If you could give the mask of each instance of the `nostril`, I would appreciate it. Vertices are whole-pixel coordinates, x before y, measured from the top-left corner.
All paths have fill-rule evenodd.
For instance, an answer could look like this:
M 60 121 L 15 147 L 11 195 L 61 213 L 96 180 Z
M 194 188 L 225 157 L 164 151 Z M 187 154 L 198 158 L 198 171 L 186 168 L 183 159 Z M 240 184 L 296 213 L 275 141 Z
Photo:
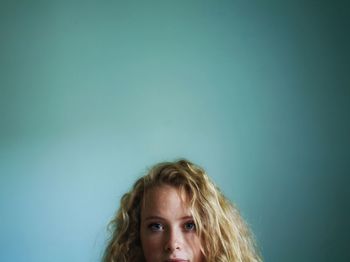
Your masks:
M 165 250 L 168 251 L 172 252 L 176 250 L 180 250 L 180 246 L 179 242 L 175 240 L 176 241 L 172 240 L 169 240 L 165 246 Z

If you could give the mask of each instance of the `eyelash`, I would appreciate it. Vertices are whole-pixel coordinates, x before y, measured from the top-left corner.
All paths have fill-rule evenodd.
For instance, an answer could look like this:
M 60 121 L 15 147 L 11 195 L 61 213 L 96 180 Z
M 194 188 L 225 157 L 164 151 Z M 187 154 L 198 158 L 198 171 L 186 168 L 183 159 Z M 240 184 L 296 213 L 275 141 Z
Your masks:
M 148 228 L 153 232 L 159 232 L 164 230 L 165 226 L 160 223 L 152 223 L 148 225 Z M 189 221 L 185 223 L 184 223 L 183 227 L 185 231 L 189 232 L 197 230 L 196 229 L 196 227 L 194 221 Z
M 184 226 L 185 230 L 188 231 L 195 231 L 196 229 L 196 227 L 194 221 L 189 221 L 185 223 Z M 188 226 L 191 225 L 191 228 L 187 228 L 187 226 Z
M 152 223 L 148 225 L 148 227 L 151 231 L 156 232 L 158 232 L 164 230 L 164 226 L 162 224 L 158 223 Z M 159 228 L 160 226 L 161 228 L 161 229 Z

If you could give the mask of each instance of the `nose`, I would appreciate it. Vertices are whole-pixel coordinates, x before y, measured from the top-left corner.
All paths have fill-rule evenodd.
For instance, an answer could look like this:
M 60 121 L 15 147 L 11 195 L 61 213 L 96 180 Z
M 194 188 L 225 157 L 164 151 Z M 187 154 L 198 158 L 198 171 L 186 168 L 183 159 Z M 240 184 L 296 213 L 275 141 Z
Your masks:
M 172 229 L 170 229 L 164 246 L 165 251 L 169 252 L 173 252 L 177 250 L 181 250 L 182 246 L 182 241 L 183 243 L 181 232 L 178 232 L 178 230 Z

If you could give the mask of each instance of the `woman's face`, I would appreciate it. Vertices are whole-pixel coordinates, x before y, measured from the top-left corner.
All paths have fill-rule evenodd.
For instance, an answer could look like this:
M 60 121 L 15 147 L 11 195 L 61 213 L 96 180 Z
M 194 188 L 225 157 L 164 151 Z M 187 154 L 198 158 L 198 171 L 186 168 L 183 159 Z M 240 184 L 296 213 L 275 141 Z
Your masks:
M 146 194 L 144 204 L 141 211 L 141 227 L 140 234 L 142 246 L 146 262 L 200 262 L 204 261 L 200 241 L 196 233 L 196 229 L 187 198 L 185 194 L 181 195 L 180 191 L 174 187 L 166 185 L 164 185 L 150 189 Z

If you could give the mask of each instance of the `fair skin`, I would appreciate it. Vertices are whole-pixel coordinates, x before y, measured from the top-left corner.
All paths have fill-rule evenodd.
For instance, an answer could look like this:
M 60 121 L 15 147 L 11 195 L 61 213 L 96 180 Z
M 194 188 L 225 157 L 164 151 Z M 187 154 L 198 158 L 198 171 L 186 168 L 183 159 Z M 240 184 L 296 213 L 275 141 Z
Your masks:
M 151 189 L 146 193 L 143 205 L 141 211 L 141 220 L 140 237 L 146 262 L 203 262 L 204 260 L 199 239 L 186 195 L 180 193 L 180 191 L 174 187 L 167 185 L 162 185 Z

